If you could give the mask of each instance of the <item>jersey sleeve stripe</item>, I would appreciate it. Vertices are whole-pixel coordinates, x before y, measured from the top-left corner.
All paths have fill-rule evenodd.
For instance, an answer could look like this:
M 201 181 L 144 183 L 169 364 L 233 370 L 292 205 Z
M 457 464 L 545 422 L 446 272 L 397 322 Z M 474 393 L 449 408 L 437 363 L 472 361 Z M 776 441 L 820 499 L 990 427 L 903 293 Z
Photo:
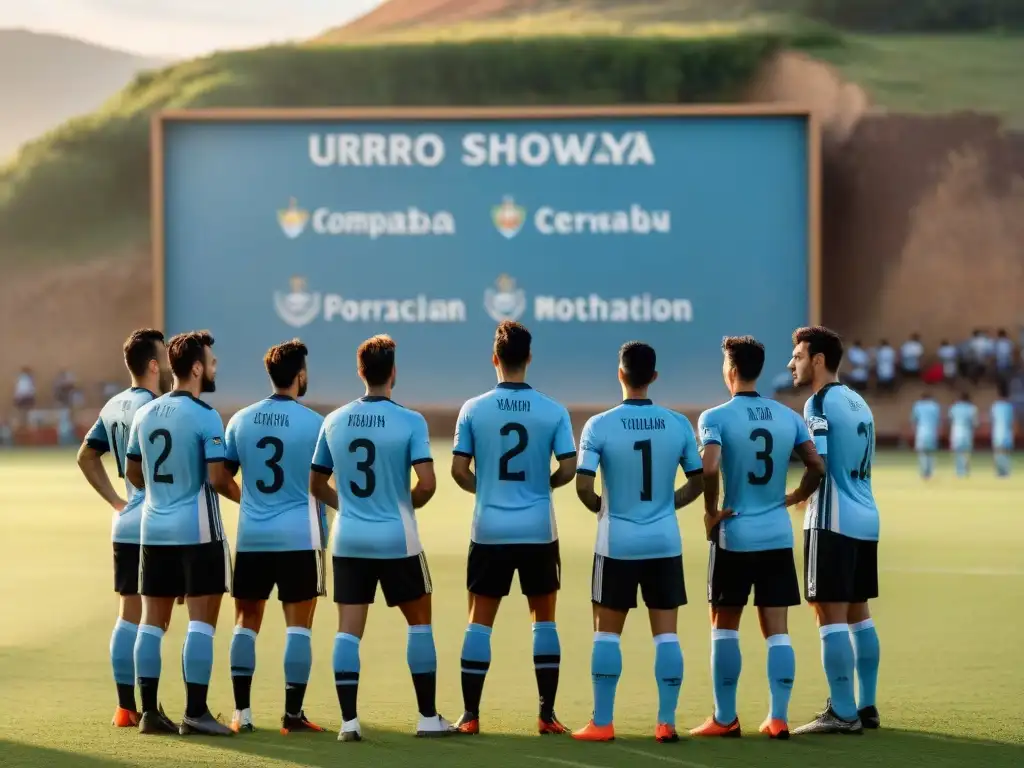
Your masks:
M 688 478 L 703 474 L 703 468 L 697 469 L 685 472 L 685 476 Z
M 225 466 L 231 474 L 232 476 L 236 475 L 240 468 L 240 463 L 235 461 L 224 459 Z
M 226 461 L 224 457 L 209 457 L 205 460 L 207 464 L 211 464 L 222 463 Z
M 411 464 L 413 466 L 420 464 L 427 463 L 432 463 L 433 461 L 432 457 L 427 457 L 423 458 L 420 458 L 412 461 Z
M 473 454 L 458 450 L 453 450 L 453 455 L 460 456 L 467 458 L 473 458 Z
M 92 449 L 100 453 L 108 452 L 110 448 L 108 441 L 97 438 L 88 438 L 86 444 Z
M 576 474 L 591 477 L 596 477 L 596 472 L 588 469 L 583 468 L 579 468 L 576 470 Z
M 574 451 L 556 455 L 556 460 L 561 461 L 576 457 L 578 452 Z
M 320 465 L 313 464 L 311 466 L 311 470 L 320 474 L 327 475 L 332 475 L 334 470 Z
M 710 437 L 702 440 L 703 445 L 717 445 L 721 446 L 722 444 L 719 438 Z
M 133 453 L 130 452 L 126 454 L 126 458 L 135 461 L 141 461 L 142 459 L 141 454 Z

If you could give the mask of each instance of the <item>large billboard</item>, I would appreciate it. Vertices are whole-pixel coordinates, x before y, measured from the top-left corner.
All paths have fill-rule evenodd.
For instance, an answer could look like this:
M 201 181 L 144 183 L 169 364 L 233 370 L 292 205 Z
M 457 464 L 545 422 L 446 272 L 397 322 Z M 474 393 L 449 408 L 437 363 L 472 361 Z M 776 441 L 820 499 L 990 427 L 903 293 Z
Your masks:
M 767 346 L 766 378 L 785 369 L 793 328 L 818 318 L 817 133 L 808 113 L 761 106 L 721 108 L 578 108 L 519 110 L 225 110 L 164 113 L 154 121 L 154 243 L 157 322 L 169 333 L 208 327 L 218 341 L 218 403 L 237 406 L 268 392 L 261 356 L 270 345 L 297 336 L 310 345 L 310 400 L 329 405 L 360 395 L 354 353 L 360 340 L 383 331 L 398 341 L 398 400 L 411 405 L 456 406 L 494 384 L 490 358 L 494 327 L 502 319 L 520 320 L 535 334 L 530 382 L 568 405 L 601 405 L 617 400 L 616 351 L 623 342 L 636 338 L 654 344 L 659 356 L 658 398 L 668 404 L 698 406 L 722 400 L 720 342 L 723 335 L 753 333 Z

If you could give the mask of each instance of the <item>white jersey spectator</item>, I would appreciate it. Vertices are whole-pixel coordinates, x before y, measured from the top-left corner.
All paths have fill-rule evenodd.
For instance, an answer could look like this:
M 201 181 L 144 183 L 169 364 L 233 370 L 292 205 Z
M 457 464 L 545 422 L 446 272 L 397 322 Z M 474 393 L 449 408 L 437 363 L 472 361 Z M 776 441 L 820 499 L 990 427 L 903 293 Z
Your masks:
M 943 340 L 941 343 L 937 353 L 943 367 L 943 374 L 945 379 L 952 380 L 957 377 L 959 354 L 957 347 L 953 345 L 947 340 Z
M 994 340 L 982 330 L 976 329 L 968 343 L 969 354 L 969 375 L 976 382 L 981 378 L 989 367 L 994 349 Z
M 875 360 L 876 374 L 879 385 L 883 387 L 888 388 L 894 384 L 896 373 L 897 354 L 894 348 L 889 344 L 887 340 L 882 340 L 875 353 Z
M 997 334 L 994 344 L 994 355 L 996 371 L 1002 376 L 1008 373 L 1013 369 L 1014 346 L 1005 329 L 1000 329 Z
M 847 351 L 846 356 L 848 364 L 848 372 L 847 377 L 852 388 L 863 390 L 867 386 L 869 375 L 870 357 L 868 352 L 864 349 L 859 341 L 855 341 L 852 347 Z
M 909 376 L 915 376 L 920 375 L 921 371 L 924 348 L 920 340 L 919 334 L 914 333 L 907 341 L 903 343 L 900 349 L 900 363 L 903 373 Z

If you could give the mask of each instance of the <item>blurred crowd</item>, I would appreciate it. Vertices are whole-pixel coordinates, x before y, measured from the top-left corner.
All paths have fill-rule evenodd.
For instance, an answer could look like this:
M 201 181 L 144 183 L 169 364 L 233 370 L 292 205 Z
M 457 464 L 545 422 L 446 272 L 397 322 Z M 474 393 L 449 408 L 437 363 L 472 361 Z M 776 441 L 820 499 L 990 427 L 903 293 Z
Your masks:
M 70 445 L 78 442 L 76 431 L 76 415 L 85 409 L 95 410 L 98 404 L 104 402 L 123 388 L 118 383 L 104 383 L 97 387 L 93 397 L 88 397 L 84 388 L 80 386 L 75 374 L 67 369 L 59 371 L 51 383 L 51 396 L 47 398 L 41 389 L 35 371 L 29 367 L 23 367 L 15 380 L 13 391 L 13 410 L 9 420 L 0 419 L 0 445 L 9 445 L 13 443 L 15 432 L 20 429 L 36 430 L 47 428 L 56 429 L 58 442 L 63 445 Z

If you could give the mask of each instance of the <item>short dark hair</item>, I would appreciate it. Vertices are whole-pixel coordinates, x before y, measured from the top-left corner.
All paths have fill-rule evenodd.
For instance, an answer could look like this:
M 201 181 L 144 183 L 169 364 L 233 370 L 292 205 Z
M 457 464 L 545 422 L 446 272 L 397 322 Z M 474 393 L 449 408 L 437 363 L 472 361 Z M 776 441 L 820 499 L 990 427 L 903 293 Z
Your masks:
M 131 374 L 137 377 L 143 376 L 150 361 L 158 358 L 157 344 L 165 341 L 164 334 L 159 330 L 148 328 L 143 328 L 133 331 L 123 345 L 123 350 L 125 363 Z
M 737 337 L 725 337 L 722 342 L 722 349 L 732 365 L 736 370 L 741 380 L 748 382 L 753 382 L 759 377 L 763 369 L 765 358 L 764 345 L 750 335 Z
M 623 371 L 627 386 L 638 388 L 647 386 L 653 381 L 656 370 L 656 353 L 653 347 L 645 343 L 637 341 L 631 341 L 624 344 L 619 350 L 619 367 Z
M 823 326 L 813 326 L 796 329 L 792 338 L 794 346 L 807 342 L 809 355 L 813 358 L 816 354 L 823 354 L 826 368 L 831 374 L 837 372 L 843 357 L 843 347 L 842 340 L 838 333 Z
M 505 320 L 497 326 L 494 339 L 494 353 L 506 369 L 513 370 L 520 370 L 526 365 L 531 353 L 532 335 L 525 326 L 515 321 Z
M 270 348 L 265 355 L 264 362 L 267 371 L 275 387 L 285 389 L 292 386 L 300 372 L 305 369 L 308 350 L 305 344 L 296 338 Z
M 214 346 L 214 339 L 208 330 L 186 332 L 176 335 L 167 342 L 168 356 L 171 369 L 175 376 L 182 380 L 190 375 L 193 365 L 197 362 L 205 362 L 205 348 Z
M 371 386 L 379 386 L 386 383 L 394 371 L 396 343 L 391 337 L 385 334 L 378 334 L 362 342 L 357 351 L 357 365 L 360 376 Z

